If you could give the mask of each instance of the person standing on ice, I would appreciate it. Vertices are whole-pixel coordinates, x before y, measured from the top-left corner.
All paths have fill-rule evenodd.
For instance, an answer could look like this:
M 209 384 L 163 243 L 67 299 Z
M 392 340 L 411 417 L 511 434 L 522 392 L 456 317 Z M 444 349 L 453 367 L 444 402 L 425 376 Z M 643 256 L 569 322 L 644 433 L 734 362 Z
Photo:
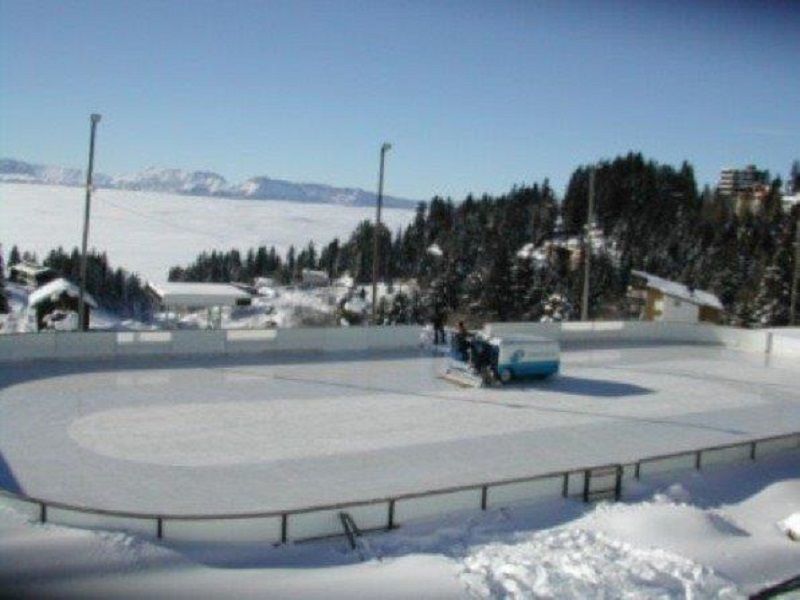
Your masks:
M 446 342 L 444 324 L 446 316 L 441 303 L 437 301 L 434 305 L 433 312 L 432 322 L 434 333 L 434 345 L 444 344 Z
M 467 361 L 469 352 L 469 333 L 465 326 L 463 321 L 459 321 L 456 331 L 453 338 L 453 346 L 460 356 L 462 360 Z

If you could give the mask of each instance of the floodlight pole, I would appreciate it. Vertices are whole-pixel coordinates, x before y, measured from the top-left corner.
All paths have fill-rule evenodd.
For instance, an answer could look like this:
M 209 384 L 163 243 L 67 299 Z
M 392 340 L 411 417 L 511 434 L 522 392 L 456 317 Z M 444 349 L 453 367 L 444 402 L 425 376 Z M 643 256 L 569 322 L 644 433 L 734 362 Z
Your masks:
M 92 185 L 96 128 L 101 119 L 101 114 L 92 113 L 90 117 L 91 128 L 90 134 L 89 160 L 87 173 L 85 203 L 84 220 L 82 240 L 82 248 L 80 268 L 80 290 L 78 310 L 79 326 L 79 331 L 84 331 L 88 329 L 88 324 L 85 318 L 85 300 L 87 261 L 87 251 Z
M 789 320 L 791 326 L 797 325 L 798 321 L 797 313 L 798 295 L 800 284 L 800 213 L 799 211 L 796 226 L 794 262 L 794 271 L 791 292 L 791 296 Z
M 379 243 L 379 239 L 381 220 L 382 199 L 383 193 L 385 155 L 391 148 L 391 144 L 387 143 L 383 143 L 380 150 L 380 158 L 379 177 L 377 201 L 376 214 L 376 221 L 373 234 L 373 258 L 372 289 L 372 323 L 377 324 L 377 283 L 379 275 L 379 262 L 380 258 Z
M 595 167 L 590 169 L 588 207 L 584 246 L 584 273 L 582 297 L 581 310 L 581 321 L 589 321 L 589 297 L 591 258 L 591 243 L 590 236 L 591 228 L 594 222 L 594 199 L 595 177 Z

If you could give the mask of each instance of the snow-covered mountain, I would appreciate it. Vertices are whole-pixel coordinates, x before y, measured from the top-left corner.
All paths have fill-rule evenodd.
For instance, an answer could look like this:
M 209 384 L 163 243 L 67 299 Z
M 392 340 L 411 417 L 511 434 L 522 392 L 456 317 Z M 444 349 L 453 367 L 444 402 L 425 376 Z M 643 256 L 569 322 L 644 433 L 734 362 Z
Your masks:
M 187 171 L 179 169 L 162 169 L 151 167 L 135 174 L 121 176 L 112 178 L 108 187 L 123 189 L 177 193 L 182 193 L 196 195 L 223 195 L 230 189 L 224 177 L 216 173 L 205 171 Z
M 373 206 L 377 197 L 374 193 L 355 188 L 341 188 L 322 184 L 293 182 L 261 176 L 253 177 L 242 183 L 229 183 L 222 175 L 208 171 L 192 171 L 151 167 L 137 173 L 120 176 L 110 176 L 98 173 L 93 176 L 96 187 L 144 191 L 152 191 L 202 196 L 215 196 L 264 200 L 283 200 L 354 206 Z M 0 159 L 0 181 L 20 183 L 32 183 L 73 186 L 83 185 L 85 181 L 84 173 L 79 169 L 33 164 L 13 159 Z M 408 208 L 415 206 L 416 201 L 388 196 L 384 196 L 384 203 L 387 207 Z

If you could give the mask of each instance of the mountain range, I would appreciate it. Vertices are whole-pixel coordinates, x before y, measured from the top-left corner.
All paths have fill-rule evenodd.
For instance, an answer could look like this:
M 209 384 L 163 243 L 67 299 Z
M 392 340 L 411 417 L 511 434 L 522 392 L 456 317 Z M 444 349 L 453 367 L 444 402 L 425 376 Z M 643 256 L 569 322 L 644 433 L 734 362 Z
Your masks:
M 241 183 L 230 183 L 221 175 L 213 172 L 151 167 L 133 175 L 113 176 L 97 173 L 93 177 L 95 187 L 115 189 L 161 192 L 190 195 L 241 198 L 259 200 L 280 200 L 329 204 L 348 206 L 375 206 L 376 194 L 358 188 L 340 187 L 314 183 L 299 183 L 262 176 L 253 177 Z M 0 182 L 5 182 L 77 186 L 86 184 L 83 170 L 56 166 L 35 164 L 13 159 L 1 158 L 0 163 Z M 384 195 L 384 206 L 398 208 L 413 208 L 418 201 Z

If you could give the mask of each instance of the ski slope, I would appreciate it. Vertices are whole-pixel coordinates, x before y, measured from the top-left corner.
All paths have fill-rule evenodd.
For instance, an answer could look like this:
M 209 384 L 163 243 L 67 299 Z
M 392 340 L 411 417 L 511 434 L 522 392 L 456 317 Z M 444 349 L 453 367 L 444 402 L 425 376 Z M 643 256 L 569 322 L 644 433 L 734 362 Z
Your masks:
M 282 254 L 292 245 L 302 247 L 313 241 L 318 247 L 338 237 L 346 240 L 361 220 L 374 219 L 374 210 L 370 208 L 280 201 L 246 200 L 102 189 L 93 193 L 90 235 L 90 247 L 107 252 L 113 266 L 125 268 L 153 280 L 166 280 L 168 269 L 172 266 L 189 264 L 203 250 L 238 248 L 244 250 L 261 245 L 274 246 Z M 15 243 L 22 250 L 34 251 L 41 257 L 48 251 L 60 245 L 68 250 L 81 244 L 83 218 L 84 192 L 81 187 L 70 187 L 0 183 L 0 241 L 6 254 Z M 393 231 L 410 222 L 414 214 L 413 210 L 387 208 L 383 210 L 382 221 Z
M 562 355 L 562 374 L 550 381 L 500 389 L 460 389 L 436 378 L 443 360 L 422 354 L 384 356 L 366 355 L 276 362 L 263 358 L 143 359 L 135 362 L 49 363 L 0 371 L 0 485 L 52 500 L 134 512 L 201 514 L 280 510 L 389 496 L 609 463 L 628 463 L 640 458 L 800 430 L 800 365 L 797 361 L 706 346 L 649 346 L 628 348 L 568 350 Z

